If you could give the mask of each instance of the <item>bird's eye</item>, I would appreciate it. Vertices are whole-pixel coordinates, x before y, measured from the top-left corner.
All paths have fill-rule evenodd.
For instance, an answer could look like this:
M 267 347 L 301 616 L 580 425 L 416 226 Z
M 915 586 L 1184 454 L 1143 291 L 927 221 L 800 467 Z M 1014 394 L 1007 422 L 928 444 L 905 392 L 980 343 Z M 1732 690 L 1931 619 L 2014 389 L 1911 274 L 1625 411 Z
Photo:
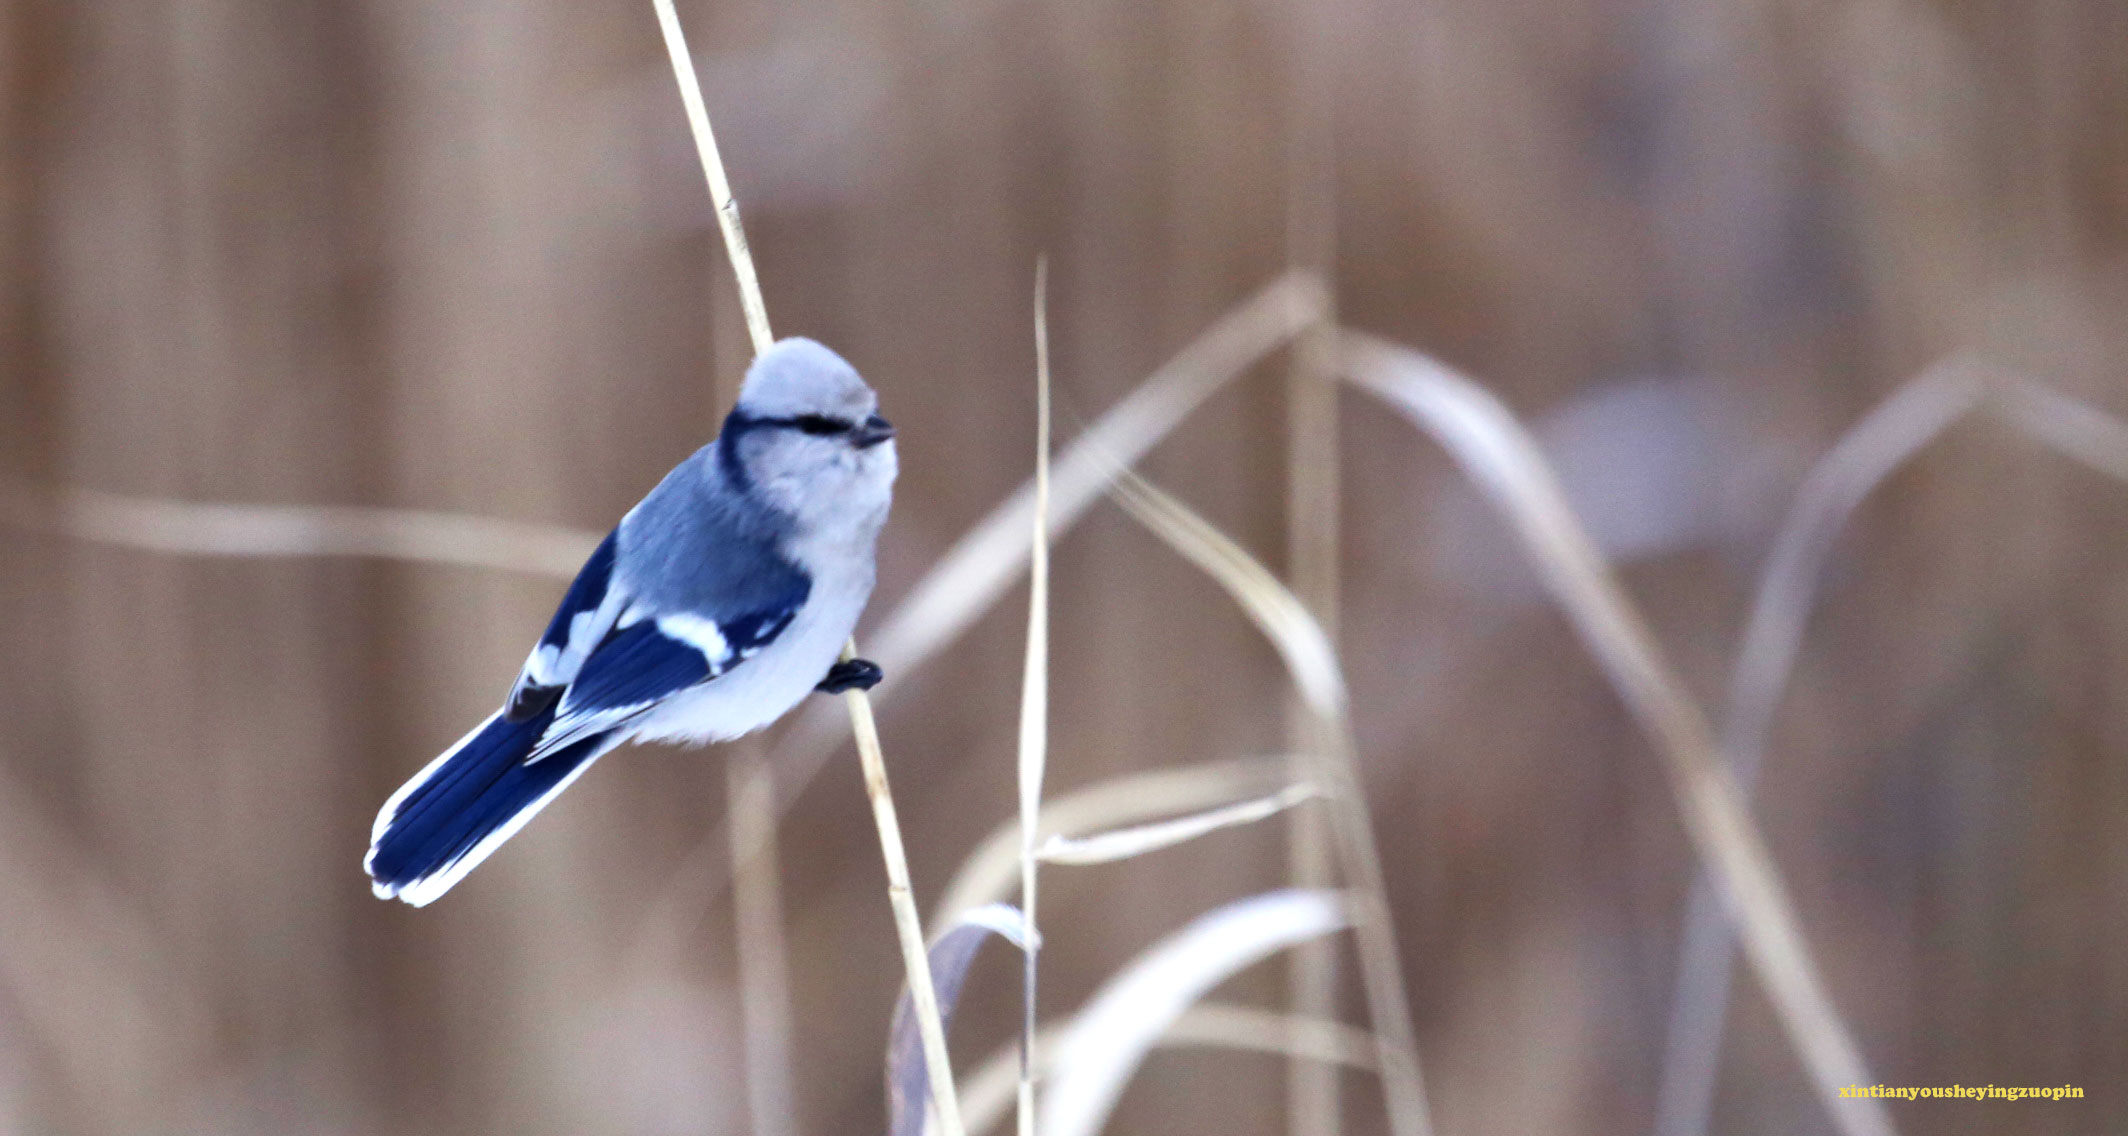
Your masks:
M 792 424 L 804 434 L 819 436 L 829 436 L 847 433 L 852 428 L 848 422 L 826 416 L 809 414 L 798 416 L 792 420 Z

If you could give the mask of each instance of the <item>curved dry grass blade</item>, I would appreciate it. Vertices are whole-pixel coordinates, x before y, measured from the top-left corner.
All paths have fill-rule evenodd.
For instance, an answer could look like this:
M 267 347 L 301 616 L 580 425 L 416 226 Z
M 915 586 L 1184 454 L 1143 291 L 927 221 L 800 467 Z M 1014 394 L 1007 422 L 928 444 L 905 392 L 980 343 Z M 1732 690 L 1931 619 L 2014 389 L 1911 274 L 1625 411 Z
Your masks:
M 1830 1001 L 1777 871 L 1734 782 L 1719 760 L 1710 729 L 1570 509 L 1532 439 L 1501 404 L 1482 388 L 1422 354 L 1349 331 L 1344 346 L 1347 375 L 1363 389 L 1387 402 L 1437 440 L 1505 516 L 1540 576 L 1664 759 L 1687 835 L 1722 886 L 1722 895 L 1760 977 L 1834 1122 L 1849 1136 L 1886 1136 L 1894 1130 L 1882 1101 L 1840 1096 L 1843 1085 L 1873 1083 L 1847 1028 Z
M 1991 388 L 1991 407 L 2001 413 L 2012 425 L 2049 448 L 2115 480 L 2128 481 L 2128 424 L 2087 404 L 2022 378 L 1997 376 Z
M 862 689 L 843 693 L 881 845 L 888 881 L 888 894 L 919 1031 L 922 1036 L 931 1091 L 944 1136 L 961 1136 L 961 1123 L 948 1056 L 895 807 L 869 698 Z M 758 279 L 738 212 L 718 151 L 693 65 L 672 0 L 653 1 L 745 308 L 750 336 L 757 354 L 768 349 L 773 341 Z M 844 661 L 857 656 L 854 638 L 842 650 Z
M 1392 1130 L 1402 1136 L 1424 1136 L 1432 1130 L 1416 1043 L 1376 840 L 1357 769 L 1357 754 L 1346 713 L 1349 698 L 1329 639 L 1296 596 L 1245 551 L 1181 503 L 1134 474 L 1121 472 L 1112 495 L 1144 526 L 1217 581 L 1275 645 L 1299 693 L 1318 719 L 1317 731 L 1325 740 L 1330 754 L 1307 763 L 1310 778 L 1333 789 L 1335 843 L 1341 868 L 1354 889 L 1348 898 L 1360 957 L 1360 974 L 1373 1028 L 1381 1043 L 1384 1094 Z
M 1379 1072 L 1379 1046 L 1366 1030 L 1332 1019 L 1297 1015 L 1235 1005 L 1203 1003 L 1192 1007 L 1172 1024 L 1159 1043 L 1165 1046 L 1196 1046 L 1281 1054 L 1368 1072 Z
M 1238 971 L 1286 948 L 1347 926 L 1345 909 L 1336 892 L 1297 889 L 1264 894 L 1218 908 L 1144 952 L 1096 994 L 1057 1040 L 1050 1063 L 1041 1127 L 1052 1136 L 1097 1136 L 1127 1081 L 1151 1047 L 1189 1006 Z
M 1775 542 L 1753 606 L 1732 679 L 1722 741 L 1733 771 L 1747 793 L 1755 782 L 1771 717 L 1793 667 L 1810 611 L 1812 593 L 1843 527 L 1865 497 L 1921 449 L 1982 403 L 1984 386 L 1972 360 L 1961 356 L 1936 365 L 1894 394 L 1856 426 L 1807 476 Z
M 1020 838 L 1021 902 L 1031 941 L 1023 953 L 1023 1010 L 1018 1108 L 1018 1136 L 1034 1135 L 1035 1109 L 1032 1071 L 1037 1031 L 1038 928 L 1037 913 L 1038 860 L 1036 850 L 1046 758 L 1048 705 L 1049 507 L 1049 458 L 1051 439 L 1051 392 L 1046 304 L 1047 262 L 1045 257 L 1037 263 L 1034 319 L 1037 355 L 1037 444 L 1034 509 L 1030 537 L 1030 596 L 1017 761 Z
M 1121 775 L 1046 801 L 1036 831 L 1043 836 L 1078 833 L 1225 805 L 1279 789 L 1293 780 L 1293 759 L 1283 756 L 1237 759 Z M 965 860 L 941 894 L 931 925 L 944 926 L 958 920 L 963 912 L 1008 897 L 1017 880 L 1020 825 L 1015 818 L 994 829 Z
M 1367 1031 L 1341 1022 L 1215 1002 L 1201 1002 L 1184 1011 L 1155 1042 L 1157 1048 L 1209 1048 L 1277 1055 L 1368 1072 L 1378 1071 L 1377 1046 Z M 1013 1099 L 1017 1074 L 1017 1046 L 998 1049 L 961 1083 L 960 1090 L 969 1136 L 983 1136 L 1002 1120 Z M 1066 1027 L 1052 1026 L 1041 1031 L 1041 1050 L 1046 1054 Z M 1038 1063 L 1037 1080 L 1046 1075 L 1046 1063 Z
M 1001 937 L 1027 953 L 1039 948 L 1039 938 L 1018 910 L 1006 904 L 990 904 L 970 911 L 933 941 L 928 950 L 929 967 L 935 978 L 941 1024 L 949 1030 L 968 971 L 981 947 L 992 937 Z M 925 1131 L 927 1071 L 923 1039 L 910 1017 L 911 999 L 905 985 L 892 1017 L 886 1067 L 890 1136 L 916 1136 Z
M 1067 532 L 1103 493 L 1117 464 L 1137 461 L 1205 401 L 1324 314 L 1327 293 L 1311 274 L 1286 274 L 1229 311 L 1075 438 L 1051 464 L 1051 541 Z M 889 698 L 911 674 L 967 630 L 990 609 L 1025 569 L 1029 552 L 1025 534 L 1034 514 L 1031 479 L 958 540 L 882 621 L 871 655 L 894 680 L 874 691 Z M 676 872 L 663 897 L 644 918 L 634 953 L 642 957 L 680 939 L 699 921 L 729 875 L 723 836 L 712 832 Z M 825 710 L 803 713 L 777 747 L 779 817 L 825 765 L 846 736 L 847 721 Z
M 1756 786 L 1772 718 L 1798 654 L 1816 584 L 1849 517 L 1871 491 L 1949 427 L 1982 404 L 1984 385 L 1972 359 L 1958 356 L 1928 369 L 1877 407 L 1810 470 L 1777 536 L 1756 594 L 1730 686 L 1720 748 L 1739 789 L 1748 798 Z M 1696 874 L 1688 898 L 1657 1108 L 1656 1136 L 1689 1136 L 1707 1131 L 1733 972 L 1732 939 L 1712 883 L 1703 871 Z
M 1290 785 L 1276 793 L 1165 821 L 1077 837 L 1054 835 L 1043 841 L 1037 853 L 1044 862 L 1076 866 L 1112 862 L 1161 850 L 1218 831 L 1271 818 L 1298 804 L 1324 795 L 1318 786 L 1305 782 Z
M 600 533 L 444 512 L 345 506 L 286 506 L 209 503 L 127 496 L 75 488 L 48 488 L 0 477 L 0 525 L 57 534 L 80 540 L 175 555 L 266 558 L 365 557 L 506 571 L 571 579 L 599 542 Z

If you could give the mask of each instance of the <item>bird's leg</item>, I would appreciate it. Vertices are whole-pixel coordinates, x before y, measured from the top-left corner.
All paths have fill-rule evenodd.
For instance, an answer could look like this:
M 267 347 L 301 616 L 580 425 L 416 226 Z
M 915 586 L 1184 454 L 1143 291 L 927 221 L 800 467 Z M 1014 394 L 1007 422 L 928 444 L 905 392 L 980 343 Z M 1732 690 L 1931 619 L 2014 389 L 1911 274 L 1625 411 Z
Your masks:
M 840 694 L 850 690 L 869 690 L 882 680 L 883 672 L 877 664 L 862 658 L 854 658 L 835 662 L 824 679 L 815 687 L 817 691 L 830 694 Z

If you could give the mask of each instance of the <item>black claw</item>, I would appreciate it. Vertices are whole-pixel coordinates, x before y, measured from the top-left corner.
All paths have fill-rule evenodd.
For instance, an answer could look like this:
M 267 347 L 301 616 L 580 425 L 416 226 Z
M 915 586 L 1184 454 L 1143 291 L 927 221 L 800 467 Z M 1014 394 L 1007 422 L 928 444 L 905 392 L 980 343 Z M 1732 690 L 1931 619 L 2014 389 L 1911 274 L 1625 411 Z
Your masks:
M 877 664 L 861 657 L 837 662 L 829 671 L 827 675 L 816 687 L 819 692 L 831 694 L 840 694 L 850 690 L 869 690 L 882 680 L 883 672 Z

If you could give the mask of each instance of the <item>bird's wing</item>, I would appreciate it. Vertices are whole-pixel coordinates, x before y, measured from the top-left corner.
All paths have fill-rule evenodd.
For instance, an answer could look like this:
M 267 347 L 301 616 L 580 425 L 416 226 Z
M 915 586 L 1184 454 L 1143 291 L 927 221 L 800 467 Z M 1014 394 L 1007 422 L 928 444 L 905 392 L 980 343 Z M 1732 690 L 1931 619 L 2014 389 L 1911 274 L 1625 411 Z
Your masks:
M 608 637 L 626 606 L 626 596 L 613 583 L 616 535 L 610 532 L 585 563 L 564 597 L 543 636 L 530 655 L 507 700 L 503 718 L 512 724 L 532 719 L 552 706 L 579 674 L 590 653 Z
M 622 614 L 611 633 L 586 657 L 561 697 L 558 715 L 528 760 L 535 761 L 591 734 L 617 729 L 679 691 L 721 677 L 772 642 L 794 619 L 810 592 L 810 582 L 801 577 L 763 605 L 719 619 L 705 613 L 655 613 L 633 607 Z

